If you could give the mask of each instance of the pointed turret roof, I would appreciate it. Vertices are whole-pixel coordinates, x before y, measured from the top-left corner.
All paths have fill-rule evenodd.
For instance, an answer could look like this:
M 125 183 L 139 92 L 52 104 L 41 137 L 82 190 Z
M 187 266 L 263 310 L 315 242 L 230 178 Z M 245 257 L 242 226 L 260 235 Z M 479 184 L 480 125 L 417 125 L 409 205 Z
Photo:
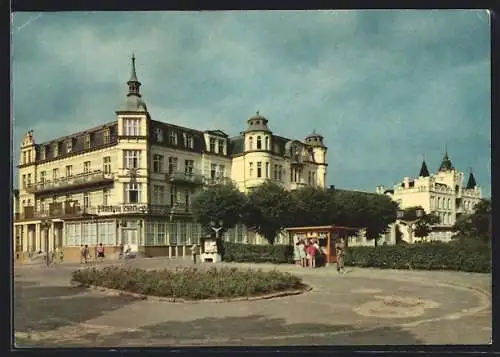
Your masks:
M 448 156 L 447 149 L 446 147 L 445 149 L 445 153 L 439 169 L 439 171 L 450 171 L 454 169 L 454 168 L 451 161 Z
M 428 177 L 430 176 L 429 171 L 426 164 L 425 159 L 424 161 L 423 159 L 421 168 L 420 170 L 419 177 Z
M 140 89 L 141 84 L 137 78 L 135 62 L 135 56 L 136 55 L 132 54 L 131 71 L 130 79 L 127 81 L 128 89 L 127 97 L 124 103 L 119 108 L 118 112 L 140 112 L 142 113 L 147 112 L 147 107 L 143 99 L 141 98 Z
M 471 169 L 469 176 L 466 188 L 469 189 L 474 189 L 477 185 L 475 178 Z
M 136 73 L 135 60 L 135 56 L 136 55 L 132 54 L 131 76 L 127 84 L 129 87 L 129 92 L 127 96 L 135 95 L 133 96 L 141 97 L 140 90 L 141 83 L 138 81 Z

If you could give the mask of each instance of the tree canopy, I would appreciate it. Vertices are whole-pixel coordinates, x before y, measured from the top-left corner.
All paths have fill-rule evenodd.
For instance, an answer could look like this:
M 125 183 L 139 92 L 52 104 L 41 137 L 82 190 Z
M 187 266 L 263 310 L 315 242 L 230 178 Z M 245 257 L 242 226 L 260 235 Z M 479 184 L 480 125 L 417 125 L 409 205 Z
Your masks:
M 426 213 L 421 217 L 417 217 L 417 210 L 423 210 L 422 206 L 411 206 L 413 207 L 408 207 L 403 210 L 403 220 L 412 221 L 416 220 L 415 225 L 413 232 L 413 236 L 420 238 L 424 238 L 428 236 L 432 231 L 432 226 L 439 223 L 440 221 L 439 217 L 432 213 Z
M 210 221 L 224 220 L 224 228 L 232 228 L 236 223 L 241 222 L 264 237 L 270 244 L 274 243 L 276 235 L 285 227 L 296 226 L 338 225 L 359 228 L 366 228 L 367 239 L 375 239 L 375 245 L 379 236 L 387 231 L 388 226 L 396 220 L 397 204 L 387 196 L 363 192 L 307 187 L 292 191 L 285 190 L 282 186 L 268 181 L 256 187 L 246 196 L 238 191 L 236 187 L 229 185 L 219 185 L 203 191 L 193 200 L 193 208 L 197 221 L 208 227 Z
M 253 189 L 248 195 L 247 200 L 246 209 L 244 210 L 243 221 L 248 227 L 253 229 L 259 234 L 263 236 L 270 244 L 274 244 L 276 235 L 292 221 L 293 213 L 291 193 L 279 185 L 268 181 Z
M 489 242 L 492 236 L 491 225 L 492 220 L 491 213 L 491 200 L 483 199 L 475 205 L 473 214 L 464 214 L 457 218 L 456 222 L 453 228 L 456 238 L 464 238 L 477 240 L 485 242 Z
M 232 228 L 239 222 L 246 206 L 246 197 L 233 184 L 218 185 L 202 191 L 192 200 L 192 209 L 196 220 L 205 227 L 209 227 L 211 221 L 218 222 L 223 221 L 223 231 Z

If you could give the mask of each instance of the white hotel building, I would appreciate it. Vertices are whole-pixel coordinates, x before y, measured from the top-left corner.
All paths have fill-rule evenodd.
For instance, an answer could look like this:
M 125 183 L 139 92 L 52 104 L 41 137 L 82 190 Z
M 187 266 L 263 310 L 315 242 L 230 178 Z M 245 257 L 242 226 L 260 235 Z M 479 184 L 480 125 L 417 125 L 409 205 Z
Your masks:
M 64 249 L 65 259 L 79 259 L 80 246 L 86 244 L 92 247 L 102 242 L 108 253 L 117 251 L 120 244 L 130 244 L 132 248 L 148 256 L 164 255 L 181 256 L 188 254 L 188 247 L 206 233 L 204 228 L 194 222 L 190 207 L 193 196 L 206 186 L 231 181 L 244 193 L 269 179 L 288 189 L 294 189 L 305 185 L 326 187 L 327 151 L 322 136 L 314 132 L 303 141 L 288 139 L 274 134 L 269 128 L 267 119 L 258 113 L 247 120 L 247 129 L 234 138 L 219 130 L 202 131 L 178 126 L 151 118 L 146 105 L 140 94 L 140 83 L 137 78 L 134 58 L 132 58 L 132 71 L 128 86 L 128 93 L 114 120 L 93 128 L 36 144 L 33 130 L 26 133 L 23 140 L 18 168 L 19 189 L 14 191 L 14 250 L 18 259 L 22 260 L 32 253 Z M 243 226 L 239 226 L 227 233 L 227 239 L 240 242 L 254 242 L 256 237 Z

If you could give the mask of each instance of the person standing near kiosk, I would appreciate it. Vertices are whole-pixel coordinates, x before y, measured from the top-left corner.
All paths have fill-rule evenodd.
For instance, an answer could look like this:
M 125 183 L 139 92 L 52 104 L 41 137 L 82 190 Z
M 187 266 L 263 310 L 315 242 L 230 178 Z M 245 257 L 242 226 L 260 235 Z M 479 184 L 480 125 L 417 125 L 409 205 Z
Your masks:
M 336 260 L 337 268 L 337 272 L 339 275 L 345 273 L 344 266 L 345 245 L 345 241 L 342 237 L 338 239 L 337 240 L 335 244 Z

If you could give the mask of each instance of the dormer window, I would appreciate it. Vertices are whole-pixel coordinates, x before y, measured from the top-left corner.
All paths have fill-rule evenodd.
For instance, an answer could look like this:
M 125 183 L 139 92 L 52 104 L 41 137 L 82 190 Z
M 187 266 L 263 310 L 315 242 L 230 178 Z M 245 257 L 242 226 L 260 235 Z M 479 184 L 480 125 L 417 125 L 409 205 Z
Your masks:
M 90 134 L 86 134 L 84 138 L 84 149 L 88 149 L 90 148 L 91 140 Z
M 110 141 L 110 129 L 108 128 L 104 130 L 103 135 L 103 142 L 104 144 L 108 144 Z
M 209 143 L 210 145 L 209 150 L 210 148 L 210 152 L 215 152 L 216 146 L 216 139 L 214 138 L 210 138 Z
M 45 145 L 42 145 L 40 148 L 40 160 L 45 160 L 46 156 L 46 149 Z
M 224 140 L 220 140 L 219 138 L 218 143 L 218 153 L 222 155 L 224 154 L 224 149 L 225 145 L 224 144 Z
M 57 157 L 59 153 L 59 142 L 58 144 L 57 142 L 53 144 L 53 157 Z
M 193 136 L 189 134 L 185 133 L 183 134 L 184 138 L 184 142 L 186 147 L 190 149 L 192 149 L 194 145 L 193 144 Z
M 68 141 L 67 139 L 66 146 L 66 153 L 71 153 L 72 151 L 72 145 L 73 147 L 72 142 L 74 140 L 70 139 Z
M 177 145 L 177 133 L 175 131 L 171 131 L 170 134 L 169 139 L 169 143 L 175 145 Z
M 154 139 L 158 142 L 160 143 L 163 142 L 163 133 L 162 129 L 158 128 L 154 128 L 153 133 Z

